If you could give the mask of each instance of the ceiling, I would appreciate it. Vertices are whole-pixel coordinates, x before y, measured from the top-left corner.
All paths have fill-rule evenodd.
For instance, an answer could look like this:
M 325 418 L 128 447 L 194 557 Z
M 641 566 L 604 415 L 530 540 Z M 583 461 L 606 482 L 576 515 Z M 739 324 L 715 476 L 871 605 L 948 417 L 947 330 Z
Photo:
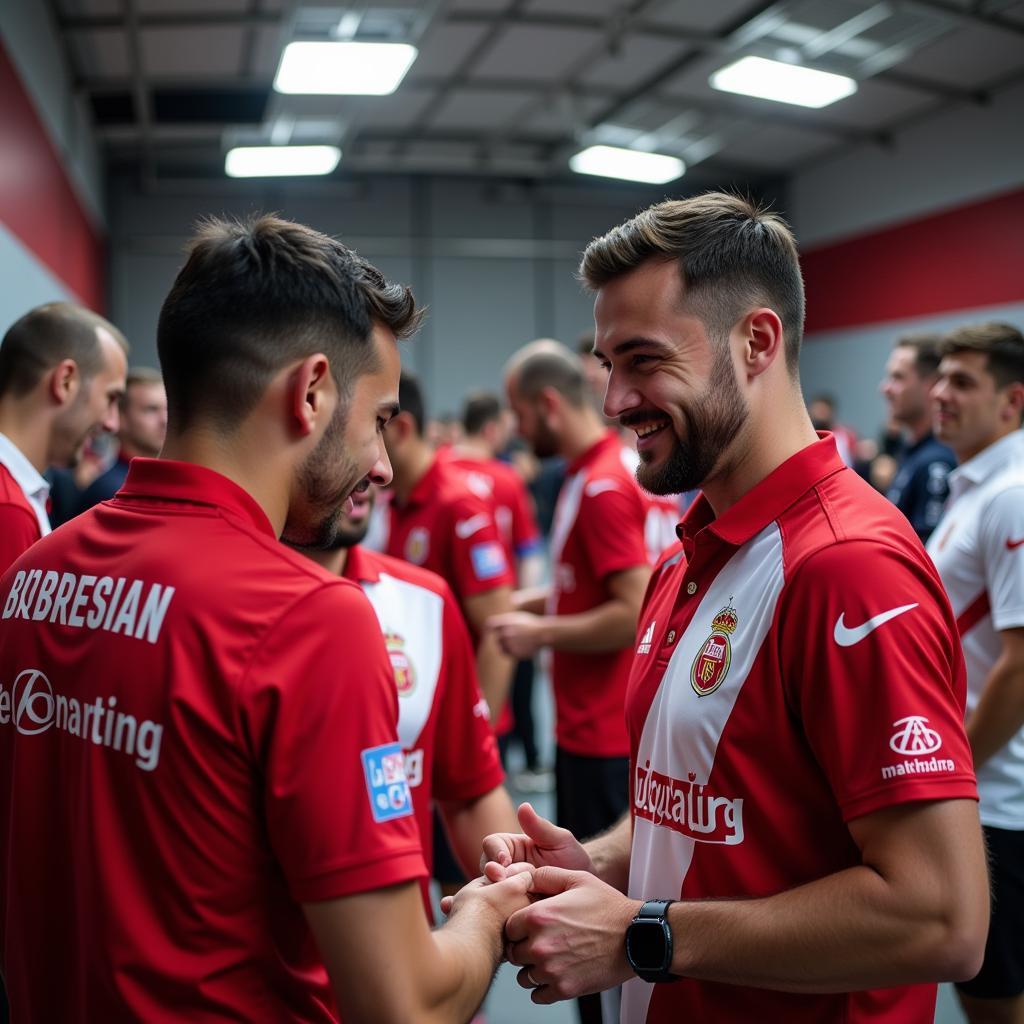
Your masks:
M 781 176 L 864 143 L 887 146 L 902 127 L 953 105 L 982 106 L 996 93 L 1024 77 L 1024 3 L 1019 0 L 886 0 L 876 3 L 847 0 L 487 0 L 380 0 L 351 4 L 296 0 L 48 0 L 60 28 L 78 89 L 91 105 L 99 138 L 110 163 L 162 179 L 222 176 L 224 149 L 240 141 L 340 141 L 345 155 L 338 172 L 490 174 L 530 178 L 566 178 L 568 157 L 585 143 L 636 145 L 680 156 L 703 176 Z M 420 54 L 396 93 L 383 97 L 280 96 L 271 84 L 282 48 L 291 39 L 329 39 L 340 23 L 356 39 L 415 42 Z M 856 94 L 818 111 L 716 92 L 707 84 L 710 73 L 745 54 L 785 57 L 854 76 L 860 85 Z

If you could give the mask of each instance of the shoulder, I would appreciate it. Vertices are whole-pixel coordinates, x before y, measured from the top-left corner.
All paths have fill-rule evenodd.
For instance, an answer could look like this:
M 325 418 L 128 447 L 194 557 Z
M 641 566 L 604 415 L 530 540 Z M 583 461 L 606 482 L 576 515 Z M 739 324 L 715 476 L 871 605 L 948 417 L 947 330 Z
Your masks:
M 439 574 L 401 559 L 378 552 L 373 552 L 361 549 L 361 554 L 379 573 L 388 575 L 405 583 L 433 593 L 444 598 L 451 597 L 451 588 Z

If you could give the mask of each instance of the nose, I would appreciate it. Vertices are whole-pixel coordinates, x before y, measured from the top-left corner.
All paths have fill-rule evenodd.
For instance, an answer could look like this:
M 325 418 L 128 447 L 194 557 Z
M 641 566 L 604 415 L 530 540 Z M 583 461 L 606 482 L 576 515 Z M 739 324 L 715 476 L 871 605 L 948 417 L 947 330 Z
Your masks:
M 119 428 L 119 409 L 117 403 L 112 403 L 100 425 L 103 430 L 110 433 L 116 433 Z
M 640 397 L 636 391 L 625 384 L 613 369 L 608 375 L 606 385 L 603 407 L 604 415 L 610 419 L 617 418 L 640 405 Z
M 391 482 L 393 475 L 391 464 L 385 444 L 381 439 L 378 443 L 378 458 L 369 471 L 368 476 L 371 482 L 381 487 L 385 487 Z
M 940 402 L 945 395 L 948 389 L 947 383 L 943 378 L 939 378 L 930 390 L 929 395 L 930 399 L 934 402 Z

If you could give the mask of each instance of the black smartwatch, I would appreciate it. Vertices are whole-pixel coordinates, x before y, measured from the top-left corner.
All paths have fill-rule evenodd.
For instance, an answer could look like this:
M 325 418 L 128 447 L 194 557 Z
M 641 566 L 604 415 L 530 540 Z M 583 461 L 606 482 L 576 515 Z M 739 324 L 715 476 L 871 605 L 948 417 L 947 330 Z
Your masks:
M 625 940 L 625 951 L 628 963 L 638 977 L 649 983 L 678 981 L 680 976 L 669 973 L 673 957 L 673 945 L 671 929 L 666 917 L 668 908 L 675 900 L 648 900 L 641 907 L 627 928 Z

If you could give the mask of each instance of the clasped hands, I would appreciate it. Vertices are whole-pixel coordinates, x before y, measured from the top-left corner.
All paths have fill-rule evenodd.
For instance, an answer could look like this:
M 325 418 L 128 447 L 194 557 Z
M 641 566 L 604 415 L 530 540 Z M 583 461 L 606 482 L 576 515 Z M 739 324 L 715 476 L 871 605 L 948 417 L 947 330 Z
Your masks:
M 528 872 L 533 878 L 523 894 L 523 903 L 508 916 L 504 927 L 506 960 L 520 967 L 517 980 L 522 987 L 532 990 L 531 1000 L 542 1005 L 613 987 L 633 977 L 624 954 L 624 932 L 640 904 L 597 878 L 589 854 L 571 833 L 537 814 L 529 803 L 520 806 L 518 815 L 523 834 L 501 833 L 488 836 L 483 842 L 482 877 L 442 902 L 442 910 L 448 915 L 472 887 L 478 890 Z

